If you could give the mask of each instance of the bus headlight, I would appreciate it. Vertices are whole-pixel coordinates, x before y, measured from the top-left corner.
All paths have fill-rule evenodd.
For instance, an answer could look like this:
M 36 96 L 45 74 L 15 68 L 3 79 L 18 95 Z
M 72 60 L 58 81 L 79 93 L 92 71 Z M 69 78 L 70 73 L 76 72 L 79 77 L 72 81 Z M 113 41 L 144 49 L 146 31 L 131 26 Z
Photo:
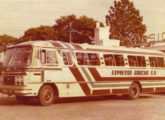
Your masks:
M 15 79 L 15 85 L 27 85 L 27 76 L 16 76 Z

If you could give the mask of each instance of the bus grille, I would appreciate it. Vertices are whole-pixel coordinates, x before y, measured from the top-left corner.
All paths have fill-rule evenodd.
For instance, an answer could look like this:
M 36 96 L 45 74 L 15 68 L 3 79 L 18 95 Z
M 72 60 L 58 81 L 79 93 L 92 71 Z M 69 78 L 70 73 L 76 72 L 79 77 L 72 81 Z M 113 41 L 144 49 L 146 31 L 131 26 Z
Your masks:
M 7 85 L 15 85 L 15 77 L 13 76 L 5 76 L 4 79 L 4 84 Z

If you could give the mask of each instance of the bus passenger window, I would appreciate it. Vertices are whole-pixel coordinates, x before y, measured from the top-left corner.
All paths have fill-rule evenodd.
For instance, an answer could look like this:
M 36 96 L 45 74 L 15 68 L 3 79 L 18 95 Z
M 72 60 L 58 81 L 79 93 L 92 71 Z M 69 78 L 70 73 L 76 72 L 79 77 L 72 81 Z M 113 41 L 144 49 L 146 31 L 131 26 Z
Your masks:
M 156 58 L 154 57 L 149 57 L 150 66 L 153 67 L 157 67 L 157 65 Z
M 57 57 L 56 59 L 56 54 L 54 50 L 42 50 L 41 54 L 42 64 L 53 65 L 54 65 L 58 64 Z
M 136 56 L 128 56 L 128 57 L 129 66 L 136 67 L 134 66 L 138 66 L 138 62 Z
M 69 52 L 62 52 L 63 61 L 65 65 L 72 65 L 72 62 L 71 57 Z
M 77 61 L 79 65 L 83 65 L 83 55 L 82 54 L 84 53 L 76 53 Z
M 48 51 L 50 50 L 46 51 L 46 62 L 49 63 L 56 63 L 57 62 L 56 59 L 55 52 L 53 51 Z
M 125 66 L 124 59 L 122 55 L 114 55 L 115 60 L 116 64 L 116 66 Z
M 115 66 L 115 62 L 114 57 L 112 54 L 105 54 L 104 57 L 105 65 L 108 66 Z
M 144 56 L 137 56 L 138 64 L 139 67 L 146 67 L 146 63 L 145 58 Z
M 98 54 L 92 53 L 88 53 L 88 54 L 90 65 L 95 66 L 100 65 L 99 56 Z
M 77 61 L 79 65 L 89 65 L 89 61 L 88 54 L 86 53 L 82 53 L 78 52 L 77 54 L 76 52 Z
M 164 59 L 160 57 L 158 57 L 157 60 L 157 66 L 160 67 L 164 67 Z

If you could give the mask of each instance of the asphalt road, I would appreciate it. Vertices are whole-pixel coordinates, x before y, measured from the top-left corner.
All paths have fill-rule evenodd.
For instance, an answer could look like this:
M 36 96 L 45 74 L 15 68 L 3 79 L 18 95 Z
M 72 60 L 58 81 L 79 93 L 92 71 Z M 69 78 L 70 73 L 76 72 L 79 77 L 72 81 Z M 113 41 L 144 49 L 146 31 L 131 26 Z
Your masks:
M 31 101 L 31 102 L 27 104 L 23 104 L 17 103 L 17 102 L 14 97 L 10 97 L 2 96 L 0 94 L 0 120 L 165 120 L 165 94 L 149 94 L 145 95 L 141 95 L 140 99 L 134 100 L 127 100 L 120 96 L 103 97 L 81 98 L 73 98 L 61 99 L 59 100 L 54 104 L 50 106 L 45 106 L 45 107 L 37 105 L 35 101 Z

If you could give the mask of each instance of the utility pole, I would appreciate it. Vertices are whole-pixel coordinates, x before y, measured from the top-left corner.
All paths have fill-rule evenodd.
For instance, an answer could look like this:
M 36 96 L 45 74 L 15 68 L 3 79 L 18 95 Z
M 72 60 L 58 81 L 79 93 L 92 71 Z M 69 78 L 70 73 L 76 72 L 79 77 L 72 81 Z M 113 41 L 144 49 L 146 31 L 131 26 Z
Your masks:
M 81 35 L 82 35 L 82 32 L 80 32 L 72 28 L 72 23 L 70 21 L 69 26 L 69 43 L 72 43 L 72 34 L 73 32 L 78 34 Z
M 69 26 L 69 43 L 73 42 L 72 41 L 72 34 L 71 36 L 72 28 L 72 23 L 70 21 Z

